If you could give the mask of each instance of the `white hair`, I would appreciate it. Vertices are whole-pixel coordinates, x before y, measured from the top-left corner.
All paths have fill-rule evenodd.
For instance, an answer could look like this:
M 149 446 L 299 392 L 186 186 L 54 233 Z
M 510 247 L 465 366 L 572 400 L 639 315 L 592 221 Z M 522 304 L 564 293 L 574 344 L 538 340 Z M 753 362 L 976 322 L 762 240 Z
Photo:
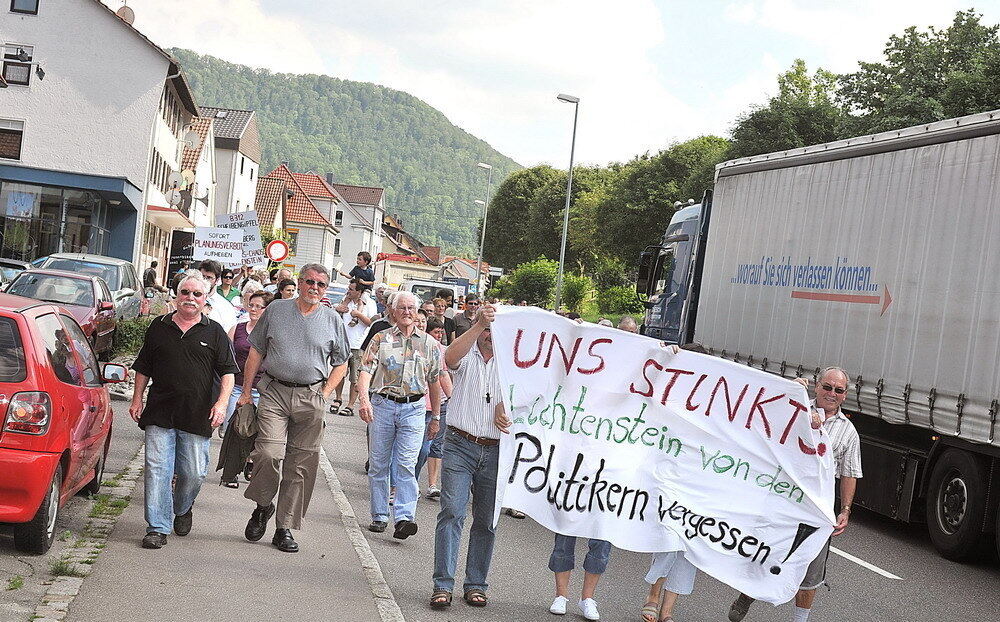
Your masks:
M 846 385 L 850 385 L 851 381 L 850 376 L 847 371 L 839 367 L 834 366 L 830 366 L 822 370 L 817 377 L 817 381 L 821 381 L 828 373 L 832 372 L 836 372 L 840 374 L 844 377 Z
M 412 300 L 416 307 L 419 303 L 417 297 L 412 292 L 404 291 L 396 291 L 391 294 L 387 300 L 387 304 L 395 310 L 403 299 Z
M 200 284 L 203 292 L 207 295 L 211 294 L 208 283 L 199 271 L 193 270 L 187 270 L 185 275 L 178 284 L 177 288 L 178 290 L 178 294 L 183 285 L 189 281 L 194 281 Z
M 247 295 L 263 289 L 263 285 L 255 279 L 249 279 L 244 285 L 241 291 L 241 295 Z

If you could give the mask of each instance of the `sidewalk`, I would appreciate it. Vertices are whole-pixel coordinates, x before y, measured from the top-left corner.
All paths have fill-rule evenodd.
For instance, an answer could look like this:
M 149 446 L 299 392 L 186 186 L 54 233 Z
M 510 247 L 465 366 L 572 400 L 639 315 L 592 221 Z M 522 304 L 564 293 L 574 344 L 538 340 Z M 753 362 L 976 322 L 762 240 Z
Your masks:
M 327 480 L 321 469 L 303 529 L 294 533 L 301 551 L 294 554 L 280 552 L 269 543 L 275 526 L 272 518 L 265 538 L 255 544 L 247 541 L 242 534 L 254 505 L 242 496 L 246 483 L 236 490 L 218 486 L 219 473 L 211 470 L 195 504 L 192 532 L 184 538 L 169 534 L 167 546 L 159 550 L 145 550 L 139 546 L 146 527 L 143 515 L 143 487 L 141 478 L 95 567 L 71 605 L 66 620 L 111 622 L 155 619 L 167 621 L 322 620 L 381 620 L 366 574 L 348 536 Z M 212 442 L 212 466 L 213 470 L 221 442 L 215 437 Z

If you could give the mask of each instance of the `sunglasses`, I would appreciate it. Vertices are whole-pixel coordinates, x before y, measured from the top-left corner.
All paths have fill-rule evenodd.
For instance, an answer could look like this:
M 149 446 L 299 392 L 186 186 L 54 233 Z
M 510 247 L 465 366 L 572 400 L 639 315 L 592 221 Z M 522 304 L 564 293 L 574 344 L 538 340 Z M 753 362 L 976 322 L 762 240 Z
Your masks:
M 480 304 L 480 302 L 476 301 L 470 301 L 465 303 L 466 306 L 479 306 Z
M 223 274 L 222 279 L 231 279 L 235 277 L 232 275 L 224 275 Z
M 835 387 L 827 383 L 824 383 L 820 386 L 826 391 L 832 391 L 838 394 L 842 394 L 846 393 L 847 389 L 842 387 Z
M 204 296 L 204 292 L 192 290 L 184 289 L 180 289 L 180 296 L 192 296 L 196 298 L 200 298 Z
M 320 289 L 323 289 L 327 287 L 328 283 L 323 281 L 318 281 L 311 279 L 302 279 L 307 285 L 311 286 L 315 286 Z

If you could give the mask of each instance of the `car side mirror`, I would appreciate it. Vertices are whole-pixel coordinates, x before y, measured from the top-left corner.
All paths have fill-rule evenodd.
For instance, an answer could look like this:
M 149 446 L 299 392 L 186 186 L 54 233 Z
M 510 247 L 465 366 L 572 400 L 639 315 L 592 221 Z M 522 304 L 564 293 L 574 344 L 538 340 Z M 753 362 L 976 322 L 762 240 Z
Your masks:
M 102 371 L 102 380 L 106 383 L 116 383 L 123 382 L 128 379 L 128 374 L 127 370 L 123 365 L 108 363 L 103 366 Z
M 121 300 L 133 296 L 136 292 L 132 289 L 127 288 L 118 292 L 116 296 L 116 300 Z
M 112 311 L 116 308 L 113 302 L 105 301 L 100 301 L 98 307 L 98 311 Z

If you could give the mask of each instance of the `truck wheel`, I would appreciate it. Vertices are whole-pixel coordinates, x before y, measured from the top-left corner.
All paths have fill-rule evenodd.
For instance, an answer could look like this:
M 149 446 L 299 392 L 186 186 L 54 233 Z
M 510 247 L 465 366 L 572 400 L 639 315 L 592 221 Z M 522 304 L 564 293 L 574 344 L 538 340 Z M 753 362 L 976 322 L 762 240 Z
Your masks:
M 54 539 L 56 521 L 59 509 L 60 492 L 62 480 L 62 465 L 58 464 L 56 468 L 48 491 L 33 519 L 29 522 L 15 526 L 14 534 L 14 543 L 17 550 L 31 554 L 43 554 L 49 550 Z
M 107 453 L 107 447 L 101 453 L 95 466 L 95 473 L 93 478 L 80 490 L 81 494 L 88 495 L 93 495 L 99 492 L 105 469 Z
M 982 556 L 984 535 L 982 529 L 985 515 L 986 481 L 986 467 L 968 453 L 955 449 L 948 449 L 933 467 L 926 503 L 926 516 L 930 538 L 934 546 L 943 557 L 955 561 L 966 561 Z

